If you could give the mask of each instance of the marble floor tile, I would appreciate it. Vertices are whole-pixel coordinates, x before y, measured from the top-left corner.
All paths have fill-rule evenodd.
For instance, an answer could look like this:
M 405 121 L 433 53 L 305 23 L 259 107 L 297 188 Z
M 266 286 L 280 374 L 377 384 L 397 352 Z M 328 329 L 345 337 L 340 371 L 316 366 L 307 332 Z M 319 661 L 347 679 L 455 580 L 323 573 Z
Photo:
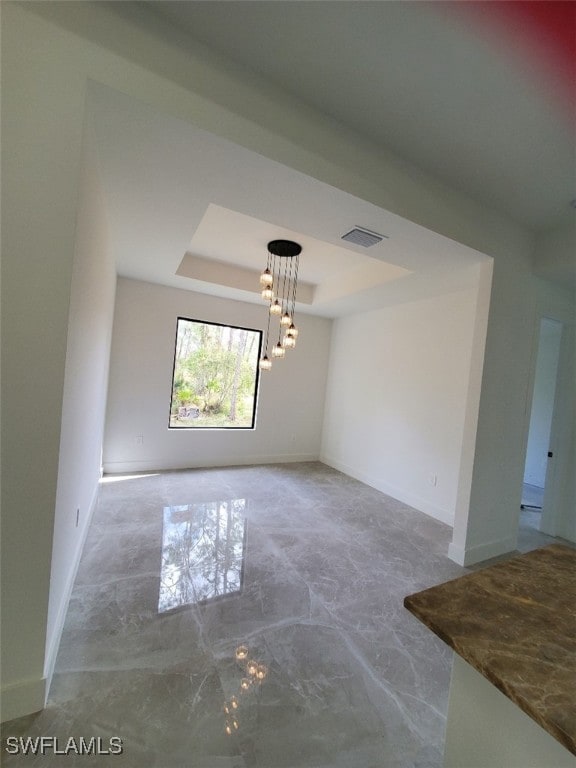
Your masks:
M 448 527 L 387 496 L 318 462 L 150 473 L 128 478 L 110 477 L 102 483 L 68 611 L 47 707 L 39 714 L 4 724 L 2 736 L 55 736 L 64 745 L 70 737 L 122 739 L 122 755 L 9 755 L 3 750 L 4 766 L 112 766 L 154 768 L 441 768 L 452 654 L 450 650 L 402 607 L 403 596 L 466 572 L 446 557 L 451 531 Z M 537 546 L 546 540 L 524 521 L 523 547 Z

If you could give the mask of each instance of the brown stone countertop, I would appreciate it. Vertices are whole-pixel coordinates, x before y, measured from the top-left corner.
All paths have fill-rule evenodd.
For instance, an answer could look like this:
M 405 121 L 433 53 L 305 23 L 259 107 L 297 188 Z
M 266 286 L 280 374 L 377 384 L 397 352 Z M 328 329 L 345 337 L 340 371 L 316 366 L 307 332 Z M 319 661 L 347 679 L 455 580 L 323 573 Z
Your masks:
M 519 556 L 404 598 L 404 605 L 447 644 L 570 751 L 576 755 L 576 549 L 554 544 Z

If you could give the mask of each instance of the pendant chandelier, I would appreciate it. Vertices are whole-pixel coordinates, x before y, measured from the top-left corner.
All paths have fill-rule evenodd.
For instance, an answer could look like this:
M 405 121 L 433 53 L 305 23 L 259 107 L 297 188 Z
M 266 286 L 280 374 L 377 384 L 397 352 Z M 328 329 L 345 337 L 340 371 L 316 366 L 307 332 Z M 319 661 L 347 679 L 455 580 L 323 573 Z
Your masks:
M 268 319 L 264 350 L 264 354 L 259 363 L 260 370 L 270 370 L 272 366 L 272 358 L 277 359 L 284 358 L 287 349 L 295 348 L 298 334 L 294 321 L 299 260 L 302 248 L 299 244 L 288 240 L 275 240 L 268 243 L 268 254 L 267 265 L 260 277 L 260 283 L 262 290 L 262 297 L 268 304 Z M 277 321 L 278 329 L 276 334 L 276 322 L 271 326 L 272 318 Z

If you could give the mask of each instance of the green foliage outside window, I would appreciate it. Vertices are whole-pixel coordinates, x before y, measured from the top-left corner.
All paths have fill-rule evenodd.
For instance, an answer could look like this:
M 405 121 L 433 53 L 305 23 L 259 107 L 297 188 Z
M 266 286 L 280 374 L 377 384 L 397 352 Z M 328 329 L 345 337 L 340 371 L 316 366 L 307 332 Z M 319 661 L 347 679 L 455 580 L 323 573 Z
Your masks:
M 261 331 L 178 318 L 170 415 L 170 428 L 252 428 L 254 424 L 261 336 Z

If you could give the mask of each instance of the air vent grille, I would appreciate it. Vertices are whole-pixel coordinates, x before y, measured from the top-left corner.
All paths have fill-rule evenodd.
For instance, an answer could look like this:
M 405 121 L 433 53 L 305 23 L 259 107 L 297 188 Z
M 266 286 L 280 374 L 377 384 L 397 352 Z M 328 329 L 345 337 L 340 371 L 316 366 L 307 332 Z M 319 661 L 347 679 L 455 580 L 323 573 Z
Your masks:
M 387 236 L 381 235 L 359 227 L 354 227 L 354 228 L 344 235 L 343 235 L 341 239 L 363 247 L 370 247 L 382 241 Z

